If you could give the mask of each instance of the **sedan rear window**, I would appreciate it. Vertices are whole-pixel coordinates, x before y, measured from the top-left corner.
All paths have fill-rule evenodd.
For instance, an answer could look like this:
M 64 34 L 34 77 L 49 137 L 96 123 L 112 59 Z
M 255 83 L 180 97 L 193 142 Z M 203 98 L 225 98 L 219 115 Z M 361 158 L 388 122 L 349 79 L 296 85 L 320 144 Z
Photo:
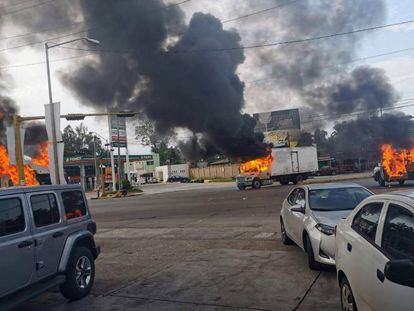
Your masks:
M 351 210 L 355 208 L 361 201 L 368 197 L 372 195 L 369 191 L 364 188 L 360 187 L 346 187 L 344 188 L 318 189 L 309 191 L 309 205 L 312 210 L 326 211 L 347 210 Z

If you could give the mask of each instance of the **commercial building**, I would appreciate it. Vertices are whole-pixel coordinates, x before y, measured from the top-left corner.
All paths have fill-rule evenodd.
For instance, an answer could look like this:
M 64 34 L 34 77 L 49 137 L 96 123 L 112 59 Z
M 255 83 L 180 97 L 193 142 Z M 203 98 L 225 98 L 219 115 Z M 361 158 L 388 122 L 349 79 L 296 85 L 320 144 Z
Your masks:
M 153 153 L 151 154 L 135 156 L 133 160 L 130 157 L 129 167 L 130 177 L 133 184 L 143 183 L 147 183 L 153 181 L 153 176 L 156 167 L 160 166 L 159 154 Z M 124 171 L 127 171 L 126 163 L 124 163 Z

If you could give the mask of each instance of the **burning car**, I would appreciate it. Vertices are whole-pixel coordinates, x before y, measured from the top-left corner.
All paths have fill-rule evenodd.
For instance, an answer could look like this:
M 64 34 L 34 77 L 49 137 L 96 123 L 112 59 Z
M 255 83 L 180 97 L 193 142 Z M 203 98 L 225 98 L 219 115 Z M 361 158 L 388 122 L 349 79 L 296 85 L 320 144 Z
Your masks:
M 414 180 L 414 149 L 402 149 L 398 150 L 389 144 L 385 144 L 381 146 L 381 161 L 378 166 L 374 168 L 373 176 L 375 181 L 377 181 L 380 186 L 385 186 L 387 182 L 398 182 L 401 186 L 407 180 Z

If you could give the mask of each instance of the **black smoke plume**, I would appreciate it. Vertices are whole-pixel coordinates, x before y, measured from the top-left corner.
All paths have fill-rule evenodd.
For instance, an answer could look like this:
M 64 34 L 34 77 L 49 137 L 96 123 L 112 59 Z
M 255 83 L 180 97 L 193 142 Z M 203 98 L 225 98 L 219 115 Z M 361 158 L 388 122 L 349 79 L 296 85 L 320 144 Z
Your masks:
M 114 51 L 111 53 L 100 53 L 95 61 L 85 62 L 72 72 L 61 75 L 62 79 L 84 103 L 102 110 L 106 108 L 139 110 L 156 123 L 156 128 L 162 132 L 166 132 L 174 128 L 185 128 L 202 137 L 197 143 L 199 147 L 194 146 L 194 139 L 190 143 L 205 156 L 205 153 L 220 152 L 232 157 L 252 157 L 264 155 L 265 147 L 260 136 L 253 132 L 255 121 L 248 115 L 240 114 L 244 104 L 243 94 L 244 86 L 236 73 L 236 69 L 244 60 L 243 50 L 237 50 L 211 53 L 191 52 L 196 50 L 217 49 L 232 47 L 240 47 L 240 37 L 237 32 L 224 30 L 220 21 L 212 15 L 196 13 L 192 17 L 188 26 L 184 25 L 184 15 L 178 6 L 166 5 L 159 0 L 151 1 L 105 1 L 89 0 L 80 2 L 84 13 L 84 17 L 92 26 L 87 36 L 100 40 L 102 44 L 98 49 Z M 185 156 L 194 158 L 194 152 L 188 152 Z M 115 51 L 130 51 L 125 53 L 120 53 Z

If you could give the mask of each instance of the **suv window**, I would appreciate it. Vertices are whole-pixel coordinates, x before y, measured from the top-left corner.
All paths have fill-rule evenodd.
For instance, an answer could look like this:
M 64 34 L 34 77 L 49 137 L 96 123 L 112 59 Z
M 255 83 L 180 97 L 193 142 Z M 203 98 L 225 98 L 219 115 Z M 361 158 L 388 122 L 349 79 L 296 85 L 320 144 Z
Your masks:
M 374 203 L 370 203 L 361 208 L 354 218 L 352 224 L 352 228 L 359 233 L 369 241 L 373 243 L 375 242 L 375 238 L 378 224 L 383 205 L 383 203 L 377 202 Z
M 393 259 L 414 259 L 414 215 L 407 209 L 395 204 L 390 204 L 388 210 L 384 225 L 382 241 L 382 247 L 386 254 L 390 256 Z
M 9 235 L 24 231 L 25 227 L 25 222 L 21 200 L 18 198 L 8 198 L 6 199 L 0 199 L 0 237 Z
M 295 199 L 297 194 L 299 190 L 298 188 L 296 189 L 294 189 L 288 197 L 287 200 L 289 204 L 294 205 L 295 203 Z
M 85 204 L 83 195 L 81 191 L 66 191 L 61 193 L 66 216 L 67 219 L 70 219 L 80 217 L 86 215 L 86 206 Z
M 56 223 L 58 223 L 60 219 L 60 216 L 56 198 L 54 194 L 48 193 L 47 194 L 31 195 L 30 200 L 34 221 L 36 227 L 41 227 Z

